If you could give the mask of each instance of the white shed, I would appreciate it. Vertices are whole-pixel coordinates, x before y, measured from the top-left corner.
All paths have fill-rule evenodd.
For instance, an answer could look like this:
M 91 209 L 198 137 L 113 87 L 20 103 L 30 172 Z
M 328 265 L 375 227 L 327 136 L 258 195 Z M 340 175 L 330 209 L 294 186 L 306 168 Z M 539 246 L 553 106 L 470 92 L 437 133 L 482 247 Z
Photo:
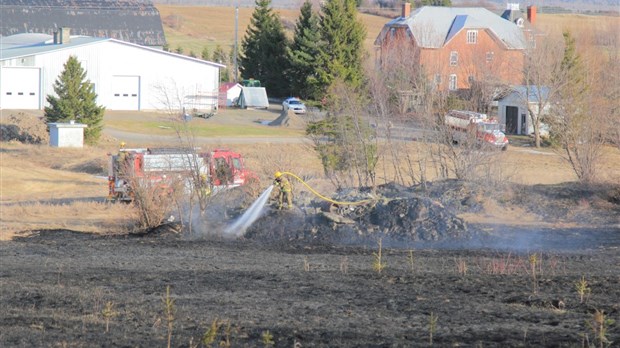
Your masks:
M 84 129 L 88 125 L 76 123 L 72 120 L 68 123 L 50 123 L 48 124 L 50 132 L 50 146 L 55 147 L 83 147 L 84 139 Z
M 234 82 L 230 82 L 228 83 L 224 83 L 220 86 L 219 90 L 220 98 L 220 107 L 227 107 L 234 106 L 238 100 L 241 93 L 242 88 L 243 88 L 241 84 Z
M 216 108 L 220 73 L 224 65 L 113 39 L 78 36 L 73 36 L 63 41 L 46 34 L 17 34 L 3 39 L 0 45 L 0 109 L 41 109 L 47 105 L 46 96 L 54 93 L 53 84 L 64 69 L 64 65 L 70 56 L 75 56 L 87 73 L 86 78 L 92 83 L 97 94 L 97 104 L 105 106 L 109 110 L 150 110 L 183 109 L 184 100 L 197 96 L 215 96 L 209 100 Z
M 517 134 L 528 135 L 533 133 L 533 128 L 530 117 L 528 113 L 528 105 L 526 105 L 526 93 L 530 93 L 527 97 L 527 102 L 534 112 L 538 113 L 538 100 L 547 98 L 548 92 L 548 88 L 541 88 L 541 94 L 539 94 L 538 89 L 534 87 L 526 88 L 526 86 L 514 86 L 512 91 L 497 102 L 498 108 L 498 116 L 500 124 L 505 124 L 506 134 Z M 548 112 L 549 107 L 547 104 L 545 112 Z

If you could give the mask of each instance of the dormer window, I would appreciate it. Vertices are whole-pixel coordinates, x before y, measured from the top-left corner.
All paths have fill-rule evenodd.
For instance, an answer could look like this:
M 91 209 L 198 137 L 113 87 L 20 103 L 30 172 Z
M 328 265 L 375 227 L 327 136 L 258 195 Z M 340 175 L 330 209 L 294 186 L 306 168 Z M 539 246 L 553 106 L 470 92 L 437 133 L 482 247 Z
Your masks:
M 470 44 L 476 44 L 477 42 L 477 37 L 478 31 L 476 30 L 468 30 L 467 33 L 467 43 Z
M 515 24 L 519 27 L 524 27 L 524 19 L 522 18 L 517 18 L 515 22 Z

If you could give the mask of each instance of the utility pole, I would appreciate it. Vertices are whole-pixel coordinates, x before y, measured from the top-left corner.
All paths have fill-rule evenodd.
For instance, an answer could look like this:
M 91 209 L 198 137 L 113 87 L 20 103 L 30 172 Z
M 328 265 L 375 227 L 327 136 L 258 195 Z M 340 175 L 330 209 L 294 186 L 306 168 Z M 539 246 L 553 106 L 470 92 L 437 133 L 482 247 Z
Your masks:
M 238 47 L 238 15 L 239 8 L 238 4 L 235 8 L 235 34 L 234 43 L 233 66 L 234 64 L 233 72 L 234 76 L 233 78 L 234 82 L 238 82 L 238 65 L 237 61 Z

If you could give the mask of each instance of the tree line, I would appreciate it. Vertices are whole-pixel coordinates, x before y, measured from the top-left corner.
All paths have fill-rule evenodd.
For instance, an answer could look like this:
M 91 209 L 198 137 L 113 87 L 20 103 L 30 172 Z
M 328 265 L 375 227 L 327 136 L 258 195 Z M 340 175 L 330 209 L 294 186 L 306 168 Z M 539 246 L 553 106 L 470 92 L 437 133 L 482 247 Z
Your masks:
M 293 95 L 312 100 L 321 100 L 329 86 L 338 78 L 354 86 L 359 86 L 363 79 L 362 61 L 364 57 L 363 44 L 366 34 L 364 26 L 357 18 L 357 2 L 353 0 L 328 0 L 322 4 L 320 13 L 314 11 L 311 1 L 306 0 L 303 4 L 295 26 L 293 40 L 288 39 L 280 19 L 271 7 L 271 0 L 256 0 L 256 6 L 249 26 L 241 43 L 240 70 L 242 78 L 247 79 L 251 78 L 258 79 L 273 97 L 282 97 Z

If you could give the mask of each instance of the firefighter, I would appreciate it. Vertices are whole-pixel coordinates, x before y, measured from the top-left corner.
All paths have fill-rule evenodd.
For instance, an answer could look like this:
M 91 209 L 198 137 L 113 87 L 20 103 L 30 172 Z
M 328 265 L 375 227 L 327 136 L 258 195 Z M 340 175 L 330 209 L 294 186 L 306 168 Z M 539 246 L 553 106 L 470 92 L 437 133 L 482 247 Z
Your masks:
M 286 199 L 287 205 L 287 209 L 292 209 L 292 201 L 293 197 L 292 188 L 291 184 L 286 177 L 283 176 L 281 172 L 276 172 L 275 175 L 274 185 L 278 187 L 280 191 L 279 190 L 278 203 L 278 209 L 282 209 L 283 205 L 284 199 Z

